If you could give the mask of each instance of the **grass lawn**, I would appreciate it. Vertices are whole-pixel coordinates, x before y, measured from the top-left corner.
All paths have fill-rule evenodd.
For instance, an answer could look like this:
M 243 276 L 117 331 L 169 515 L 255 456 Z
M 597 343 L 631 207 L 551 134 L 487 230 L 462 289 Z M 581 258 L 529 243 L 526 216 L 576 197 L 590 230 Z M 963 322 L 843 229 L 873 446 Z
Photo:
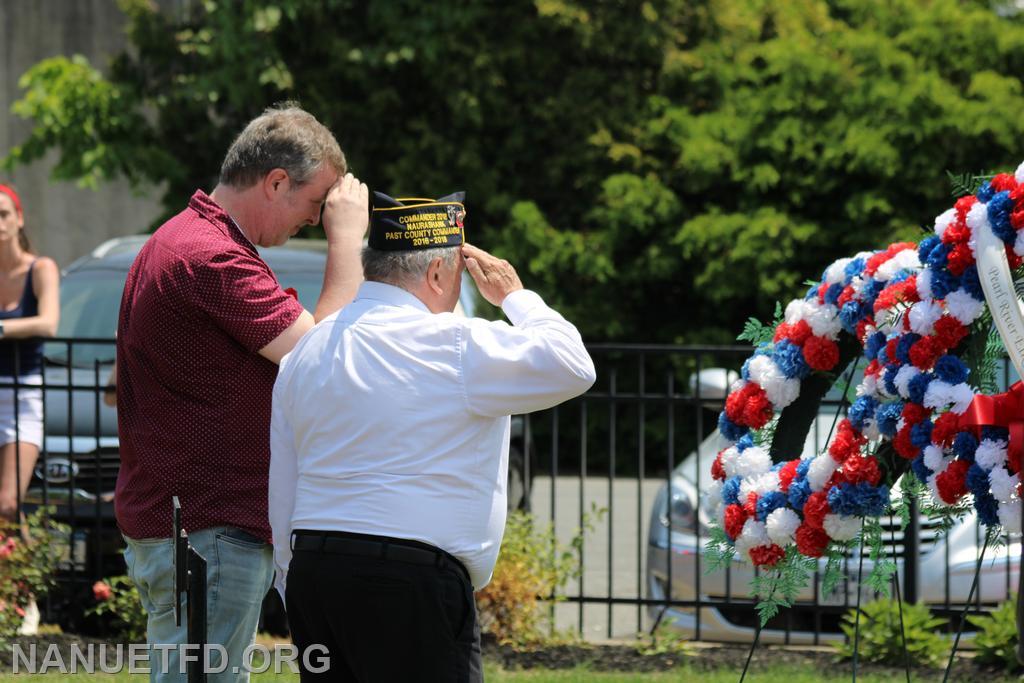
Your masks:
M 572 683 L 630 683 L 696 681 L 703 683 L 737 683 L 740 670 L 720 669 L 711 671 L 695 669 L 684 665 L 671 672 L 659 673 L 614 673 L 596 672 L 583 668 L 568 670 L 543 670 L 505 671 L 495 664 L 489 663 L 485 666 L 485 678 L 488 682 L 507 683 Z M 839 683 L 851 680 L 849 666 L 836 666 L 832 675 L 826 675 L 808 666 L 781 665 L 767 668 L 752 668 L 747 679 L 753 683 Z M 0 674 L 0 683 L 17 682 L 29 680 L 45 683 L 65 683 L 70 680 L 94 678 L 105 683 L 134 682 L 149 680 L 145 674 L 71 674 L 49 673 L 44 675 Z M 253 674 L 253 682 L 299 681 L 298 674 Z M 866 683 L 891 683 L 895 679 L 892 673 L 884 674 L 858 674 L 857 680 Z M 1017 680 L 1017 678 L 994 676 L 986 679 L 986 683 Z M 926 680 L 917 675 L 911 680 Z

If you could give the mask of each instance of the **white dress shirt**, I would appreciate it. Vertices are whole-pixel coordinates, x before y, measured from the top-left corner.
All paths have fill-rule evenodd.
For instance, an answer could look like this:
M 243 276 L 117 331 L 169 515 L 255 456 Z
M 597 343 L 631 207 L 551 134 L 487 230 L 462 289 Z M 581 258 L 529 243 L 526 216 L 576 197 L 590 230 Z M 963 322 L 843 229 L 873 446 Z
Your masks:
M 269 503 L 278 588 L 283 598 L 292 529 L 344 531 L 416 540 L 444 549 L 464 563 L 477 590 L 490 580 L 505 525 L 510 415 L 545 409 L 585 392 L 595 381 L 594 365 L 576 329 L 532 291 L 520 290 L 507 296 L 501 307 L 514 326 L 446 313 L 432 314 L 420 300 L 405 290 L 383 283 L 363 282 L 354 302 L 316 325 L 282 361 L 273 394 Z

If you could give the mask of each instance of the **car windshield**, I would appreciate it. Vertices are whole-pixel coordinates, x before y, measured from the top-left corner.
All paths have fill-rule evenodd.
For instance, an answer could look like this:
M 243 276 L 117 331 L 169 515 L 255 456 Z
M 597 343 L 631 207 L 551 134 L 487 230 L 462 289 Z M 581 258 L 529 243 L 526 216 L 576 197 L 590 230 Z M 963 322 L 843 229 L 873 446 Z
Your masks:
M 68 273 L 61 282 L 61 315 L 57 335 L 62 338 L 77 339 L 87 338 L 113 340 L 116 331 L 119 310 L 126 274 L 120 271 L 91 269 Z M 109 364 L 114 358 L 113 344 L 70 344 L 62 342 L 46 343 L 44 353 L 50 361 L 63 365 L 69 363 L 69 346 L 72 346 L 70 363 L 77 367 L 93 367 L 96 363 Z M 308 310 L 314 310 L 322 284 L 322 274 L 318 272 L 286 272 L 278 273 L 282 288 L 295 288 L 300 302 Z

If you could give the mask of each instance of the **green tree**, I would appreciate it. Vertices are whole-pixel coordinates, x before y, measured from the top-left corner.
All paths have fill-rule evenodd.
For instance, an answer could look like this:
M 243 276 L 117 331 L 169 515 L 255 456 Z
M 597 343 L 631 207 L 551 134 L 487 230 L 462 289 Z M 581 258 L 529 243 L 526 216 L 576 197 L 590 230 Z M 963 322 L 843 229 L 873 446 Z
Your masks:
M 336 132 L 354 170 L 374 188 L 396 193 L 439 194 L 465 188 L 469 197 L 471 239 L 511 259 L 529 282 L 576 322 L 589 340 L 718 342 L 731 340 L 749 314 L 768 316 L 775 300 L 793 296 L 832 259 L 915 235 L 951 203 L 944 170 L 1013 169 L 1024 124 L 1024 24 L 1017 15 L 995 12 L 988 3 L 950 0 L 795 0 L 791 2 L 708 0 L 511 0 L 507 1 L 209 0 L 190 2 L 178 16 L 161 14 L 146 0 L 123 0 L 131 49 L 114 60 L 106 79 L 80 58 L 47 60 L 26 73 L 16 113 L 34 120 L 32 136 L 9 154 L 8 164 L 24 163 L 59 148 L 58 176 L 93 184 L 118 176 L 162 186 L 167 214 L 178 211 L 196 186 L 210 187 L 231 136 L 264 105 L 296 98 Z

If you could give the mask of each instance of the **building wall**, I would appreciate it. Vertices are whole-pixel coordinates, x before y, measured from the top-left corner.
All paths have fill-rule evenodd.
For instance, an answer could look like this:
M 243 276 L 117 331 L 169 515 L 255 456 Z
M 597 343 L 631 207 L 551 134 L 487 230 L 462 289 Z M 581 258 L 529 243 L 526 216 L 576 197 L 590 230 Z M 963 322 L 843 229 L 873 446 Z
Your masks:
M 17 80 L 35 63 L 51 56 L 81 54 L 95 67 L 105 70 L 110 58 L 124 47 L 126 41 L 122 31 L 124 20 L 115 0 L 0 0 L 0 156 L 6 155 L 10 148 L 27 139 L 32 124 L 10 113 L 11 105 L 21 96 Z M 50 157 L 7 173 L 0 170 L 0 182 L 13 183 L 21 196 L 26 214 L 26 230 L 36 252 L 51 256 L 63 267 L 108 238 L 144 232 L 159 215 L 160 187 L 148 187 L 133 192 L 123 181 L 104 184 L 97 191 L 80 188 L 72 182 L 52 181 L 49 176 L 56 154 L 52 152 Z

